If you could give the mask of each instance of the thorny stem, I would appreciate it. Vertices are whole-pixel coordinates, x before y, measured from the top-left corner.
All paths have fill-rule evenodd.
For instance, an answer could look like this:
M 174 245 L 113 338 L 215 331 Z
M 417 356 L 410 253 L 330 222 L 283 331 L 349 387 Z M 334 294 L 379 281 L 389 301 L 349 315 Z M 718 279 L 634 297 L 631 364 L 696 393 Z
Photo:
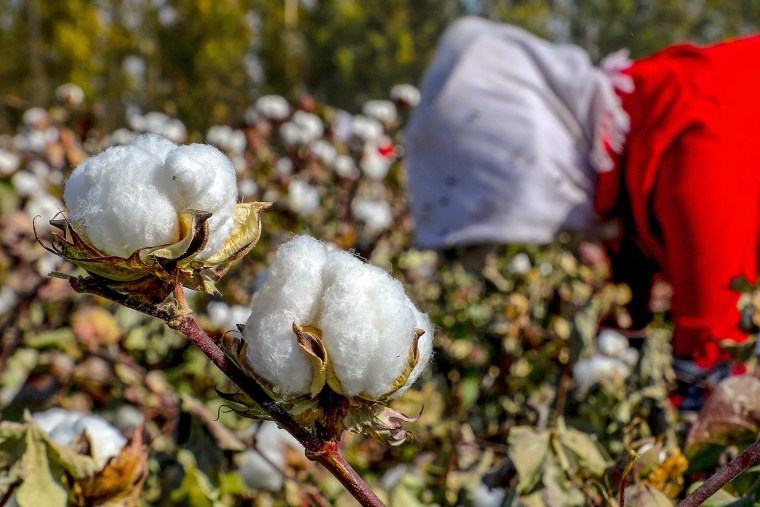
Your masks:
M 700 505 L 724 486 L 734 480 L 743 471 L 760 460 L 760 439 L 751 445 L 727 464 L 721 468 L 694 491 L 678 504 L 677 507 L 694 507 Z
M 168 309 L 140 301 L 105 286 L 94 278 L 70 278 L 69 283 L 76 292 L 98 295 L 129 308 L 162 320 L 171 328 L 181 332 L 207 356 L 228 378 L 257 403 L 283 428 L 293 435 L 304 446 L 306 456 L 310 459 L 318 462 L 328 469 L 364 507 L 384 507 L 383 503 L 350 465 L 345 460 L 338 449 L 336 441 L 321 438 L 300 425 L 279 405 L 268 395 L 258 383 L 229 360 L 219 345 L 200 328 L 192 313 L 185 312 L 186 306 L 181 304 L 185 296 L 180 296 L 179 304 L 183 306 L 178 314 Z M 175 292 L 182 292 L 182 287 L 178 284 Z

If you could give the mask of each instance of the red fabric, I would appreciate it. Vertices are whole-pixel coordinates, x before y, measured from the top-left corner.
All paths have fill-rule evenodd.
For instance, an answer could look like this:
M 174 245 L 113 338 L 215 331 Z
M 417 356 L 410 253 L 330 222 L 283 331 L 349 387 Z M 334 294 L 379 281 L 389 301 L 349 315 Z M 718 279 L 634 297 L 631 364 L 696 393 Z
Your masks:
M 596 207 L 601 216 L 615 215 L 623 191 L 627 194 L 629 219 L 635 230 L 624 232 L 633 235 L 642 252 L 656 260 L 673 286 L 672 314 L 676 327 L 673 344 L 675 356 L 694 358 L 700 366 L 708 367 L 725 358 L 716 341 L 722 339 L 742 341 L 747 337 L 738 330 L 739 314 L 736 307 L 739 295 L 729 289 L 730 279 L 743 275 L 754 281 L 757 275 L 760 233 L 760 35 L 703 48 L 690 45 L 675 46 L 634 64 L 628 71 L 635 81 L 635 92 L 621 95 L 623 106 L 631 118 L 631 130 L 615 170 L 601 175 L 598 184 Z

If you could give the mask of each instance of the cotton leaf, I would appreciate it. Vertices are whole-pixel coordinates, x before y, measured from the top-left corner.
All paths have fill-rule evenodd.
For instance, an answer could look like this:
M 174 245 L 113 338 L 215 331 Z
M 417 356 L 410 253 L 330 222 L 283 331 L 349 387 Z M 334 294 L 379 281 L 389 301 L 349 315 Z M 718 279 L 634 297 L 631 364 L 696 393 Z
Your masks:
M 521 494 L 529 493 L 541 480 L 543 473 L 543 466 L 547 455 L 549 451 L 550 433 L 527 426 L 519 426 L 511 429 L 508 437 L 509 457 L 517 469 L 519 477 L 517 488 Z

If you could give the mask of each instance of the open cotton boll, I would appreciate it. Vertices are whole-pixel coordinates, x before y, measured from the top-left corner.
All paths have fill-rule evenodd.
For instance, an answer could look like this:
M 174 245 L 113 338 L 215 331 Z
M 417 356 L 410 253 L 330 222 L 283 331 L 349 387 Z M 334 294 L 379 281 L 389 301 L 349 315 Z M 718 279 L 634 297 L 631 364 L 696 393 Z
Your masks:
M 237 202 L 237 190 L 235 170 L 231 162 L 223 153 L 213 146 L 200 144 L 177 147 L 168 154 L 163 169 L 157 173 L 158 187 L 163 190 L 178 210 L 187 208 L 207 211 L 213 214 L 209 220 L 210 234 L 207 245 L 196 258 L 202 260 L 208 258 L 219 250 L 231 233 L 234 223 L 230 220 L 234 213 Z
M 312 323 L 315 318 L 319 296 L 323 291 L 322 269 L 327 257 L 327 250 L 321 242 L 306 236 L 299 236 L 279 248 L 275 257 L 267 272 L 266 282 L 254 296 L 252 303 L 253 311 L 247 322 L 244 335 L 248 344 L 247 358 L 254 371 L 275 386 L 284 394 L 303 394 L 309 391 L 313 372 L 311 364 L 297 343 L 292 327 L 293 323 L 301 325 Z
M 322 338 L 329 353 L 337 376 L 347 395 L 354 396 L 365 393 L 375 397 L 380 397 L 391 390 L 393 383 L 401 374 L 406 366 L 416 323 L 415 315 L 409 307 L 401 284 L 380 268 L 362 263 L 359 259 L 345 252 L 336 251 L 330 253 L 324 269 L 325 290 L 322 300 L 322 310 L 317 327 L 322 330 Z
M 418 344 L 420 361 L 405 385 L 410 385 L 420 374 L 431 354 L 433 336 L 432 327 L 427 317 L 416 309 L 406 295 L 401 284 L 382 269 L 368 264 L 343 251 L 329 249 L 313 238 L 299 236 L 280 247 L 267 273 L 266 282 L 253 298 L 253 311 L 246 326 L 245 337 L 248 347 L 248 360 L 253 370 L 285 394 L 304 394 L 309 393 L 313 370 L 305 352 L 298 346 L 291 324 L 315 327 L 321 331 L 321 338 L 344 394 L 348 396 L 366 395 L 376 400 L 387 395 L 408 365 L 411 347 L 418 328 L 425 331 Z
M 630 375 L 631 371 L 630 367 L 620 359 L 599 355 L 595 355 L 579 361 L 572 367 L 573 378 L 581 389 L 587 389 L 596 384 L 602 382 L 611 382 L 615 383 L 623 381 Z
M 85 414 L 60 408 L 54 408 L 46 411 L 34 414 L 33 418 L 43 431 L 56 443 L 63 446 L 71 445 L 78 436 L 86 434 L 90 442 L 92 454 L 96 462 L 101 469 L 106 465 L 109 459 L 118 455 L 126 444 L 127 440 L 122 434 L 102 418 L 98 416 Z
M 165 195 L 153 185 L 155 175 L 162 167 L 160 159 L 143 149 L 129 145 L 109 148 L 99 155 L 88 159 L 77 167 L 67 183 L 64 193 L 64 200 L 71 212 L 70 219 L 77 230 L 88 238 L 92 245 L 105 253 L 125 257 L 142 247 L 172 243 L 179 239 L 179 230 L 176 209 Z
M 419 362 L 410 375 L 405 385 L 398 390 L 391 398 L 397 398 L 404 394 L 416 381 L 420 377 L 432 354 L 434 330 L 431 320 L 428 316 L 417 309 L 411 301 L 407 300 L 410 307 L 415 315 L 416 323 L 416 329 L 422 330 L 424 333 L 418 341 L 418 346 Z

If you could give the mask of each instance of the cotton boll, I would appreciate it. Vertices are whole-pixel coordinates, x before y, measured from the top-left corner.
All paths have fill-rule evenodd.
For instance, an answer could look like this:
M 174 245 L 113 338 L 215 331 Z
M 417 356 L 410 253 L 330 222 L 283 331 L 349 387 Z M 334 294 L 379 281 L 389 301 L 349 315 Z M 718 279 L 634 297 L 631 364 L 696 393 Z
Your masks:
M 284 176 L 292 174 L 294 166 L 292 160 L 288 158 L 279 158 L 275 164 L 275 170 L 280 176 Z
M 490 488 L 485 484 L 481 482 L 478 486 L 473 496 L 472 502 L 474 507 L 501 507 L 504 503 L 506 492 L 503 488 Z
M 1 315 L 13 308 L 14 308 L 17 302 L 18 298 L 14 290 L 7 286 L 8 285 L 3 285 L 0 289 L 0 315 Z
M 327 258 L 327 251 L 321 242 L 306 236 L 299 236 L 279 248 L 275 257 L 267 272 L 267 280 L 253 298 L 251 315 L 247 322 L 244 336 L 248 345 L 247 353 L 249 363 L 256 372 L 286 394 L 303 394 L 309 391 L 313 371 L 310 362 L 298 345 L 292 329 L 292 324 L 309 325 L 314 322 L 318 306 L 318 301 L 323 289 L 322 270 Z
M 217 301 L 213 301 L 208 304 L 207 311 L 209 318 L 215 327 L 225 329 L 235 329 L 237 324 L 241 324 L 247 321 L 251 312 L 251 308 L 240 305 L 234 305 L 230 306 L 223 302 Z
M 112 146 L 117 145 L 125 145 L 135 139 L 138 135 L 137 133 L 125 128 L 121 128 L 112 132 L 108 137 L 107 143 Z
M 118 455 L 127 443 L 126 438 L 102 418 L 97 416 L 84 414 L 59 408 L 54 408 L 43 412 L 34 414 L 33 418 L 42 430 L 46 432 L 53 441 L 60 445 L 65 446 L 71 445 L 78 436 L 86 434 L 91 444 L 92 454 L 96 462 L 101 469 L 106 465 L 109 459 Z
M 248 198 L 254 196 L 258 190 L 258 186 L 254 180 L 250 178 L 245 178 L 240 181 L 238 185 L 238 192 L 240 197 L 244 198 Z
M 93 246 L 106 253 L 125 257 L 142 247 L 172 243 L 179 239 L 179 228 L 176 210 L 168 198 L 153 185 L 156 173 L 161 167 L 161 161 L 152 154 L 133 146 L 119 146 L 110 148 L 104 152 L 83 162 L 73 173 L 65 188 L 64 199 L 71 212 L 70 219 L 79 232 L 85 234 Z
M 510 268 L 515 274 L 524 275 L 530 271 L 531 267 L 531 261 L 528 255 L 523 252 L 519 252 L 511 259 L 510 264 Z
M 286 99 L 277 95 L 266 95 L 259 98 L 256 102 L 255 107 L 258 112 L 265 117 L 274 120 L 284 120 L 290 113 L 290 107 Z
M 42 181 L 35 175 L 27 171 L 22 170 L 14 174 L 11 179 L 14 189 L 19 196 L 29 196 L 38 192 L 44 187 Z
M 352 203 L 352 211 L 355 217 L 365 224 L 366 233 L 370 235 L 375 235 L 391 226 L 393 221 L 392 213 L 389 203 L 385 201 L 375 201 L 367 199 L 357 198 Z
M 290 447 L 296 449 L 302 449 L 301 444 L 286 431 L 281 429 L 272 421 L 263 421 L 256 433 L 256 450 L 250 450 L 245 452 L 239 468 L 239 472 L 246 486 L 250 489 L 262 489 L 272 491 L 279 491 L 283 484 L 283 476 L 281 470 L 286 465 L 285 454 L 285 447 Z
M 168 154 L 178 146 L 176 144 L 164 137 L 158 134 L 144 134 L 135 138 L 129 142 L 129 146 L 137 147 L 155 156 L 163 163 L 166 159 Z
M 365 393 L 377 398 L 390 391 L 394 382 L 405 369 L 416 324 L 416 316 L 410 307 L 402 286 L 383 269 L 363 263 L 358 259 L 344 251 L 330 252 L 324 270 L 325 291 L 322 300 L 322 307 L 317 327 L 322 330 L 322 338 L 333 362 L 335 372 L 347 395 L 353 396 Z
M 365 146 L 360 164 L 363 173 L 370 179 L 380 180 L 386 177 L 391 165 L 391 160 L 382 154 L 381 153 L 377 145 L 368 142 Z
M 384 130 L 382 124 L 375 119 L 362 115 L 356 115 L 353 120 L 352 127 L 353 131 L 353 135 L 366 142 L 370 142 L 377 141 L 383 134 Z
M 324 132 L 324 126 L 322 120 L 316 115 L 302 111 L 297 111 L 293 114 L 292 121 L 301 128 L 303 135 L 303 140 L 304 144 L 308 143 L 322 136 Z
M 334 161 L 333 166 L 337 175 L 343 178 L 350 179 L 356 179 L 358 176 L 358 171 L 353 158 L 347 155 L 338 155 Z
M 620 357 L 625 350 L 629 348 L 629 341 L 623 334 L 613 330 L 607 329 L 600 332 L 597 337 L 597 349 L 603 354 L 610 357 Z
M 391 123 L 397 119 L 397 111 L 393 102 L 385 100 L 370 100 L 365 103 L 362 110 L 364 115 L 377 120 L 382 123 Z
M 197 258 L 201 260 L 208 258 L 219 250 L 231 233 L 234 223 L 230 220 L 236 208 L 237 198 L 236 174 L 231 162 L 221 151 L 211 145 L 194 144 L 177 147 L 168 154 L 163 169 L 157 173 L 157 186 L 165 192 L 178 210 L 188 208 L 211 212 L 213 216 L 209 219 L 210 233 L 208 242 Z
M 391 99 L 408 107 L 415 107 L 419 104 L 421 96 L 419 89 L 413 85 L 407 84 L 399 84 L 392 87 L 390 94 Z
M 312 142 L 309 146 L 310 151 L 320 159 L 324 163 L 329 165 L 334 162 L 338 154 L 336 149 L 328 142 L 322 139 L 319 139 Z
M 45 231 L 50 229 L 49 221 L 64 209 L 64 204 L 57 198 L 46 193 L 37 193 L 27 203 L 24 210 L 28 217 L 33 220 L 36 217 L 41 217 L 42 219 L 37 225 L 37 231 Z
M 293 179 L 288 186 L 288 204 L 289 208 L 298 214 L 305 217 L 311 216 L 319 207 L 321 199 L 317 188 L 302 180 Z
M 11 174 L 19 168 L 21 159 L 20 156 L 12 152 L 0 149 L 0 176 L 6 176 Z
M 600 382 L 621 382 L 629 376 L 631 371 L 629 365 L 618 359 L 600 355 L 595 355 L 577 362 L 572 368 L 573 376 L 580 389 L 587 389 Z

